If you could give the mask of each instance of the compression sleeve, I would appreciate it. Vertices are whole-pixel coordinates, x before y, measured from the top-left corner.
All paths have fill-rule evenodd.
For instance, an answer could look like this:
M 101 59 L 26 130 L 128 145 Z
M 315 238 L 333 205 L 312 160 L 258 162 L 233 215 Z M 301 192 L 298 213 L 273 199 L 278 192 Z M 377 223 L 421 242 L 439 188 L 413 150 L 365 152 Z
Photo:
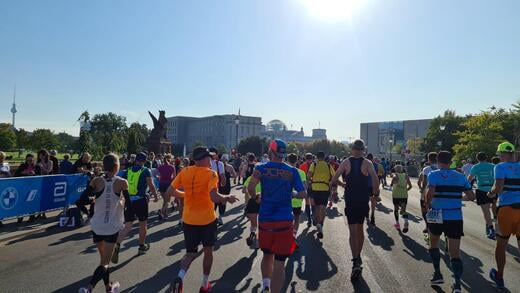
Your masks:
M 130 208 L 131 200 L 130 201 L 130 196 L 128 190 L 124 190 L 122 191 L 125 199 L 125 206 L 126 208 Z

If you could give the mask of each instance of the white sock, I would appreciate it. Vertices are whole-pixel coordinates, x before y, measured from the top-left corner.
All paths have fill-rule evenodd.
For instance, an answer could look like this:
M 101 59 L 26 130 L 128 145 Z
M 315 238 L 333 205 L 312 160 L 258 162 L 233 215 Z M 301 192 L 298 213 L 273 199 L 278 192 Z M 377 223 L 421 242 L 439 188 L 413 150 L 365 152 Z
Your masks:
M 184 279 L 185 275 L 186 275 L 186 271 L 182 269 L 180 269 L 178 275 L 179 278 Z
M 206 288 L 208 283 L 209 275 L 203 275 L 201 283 L 201 286 L 204 288 Z
M 262 281 L 262 286 L 263 288 L 261 289 L 269 288 L 270 286 L 271 280 L 268 278 L 264 278 Z

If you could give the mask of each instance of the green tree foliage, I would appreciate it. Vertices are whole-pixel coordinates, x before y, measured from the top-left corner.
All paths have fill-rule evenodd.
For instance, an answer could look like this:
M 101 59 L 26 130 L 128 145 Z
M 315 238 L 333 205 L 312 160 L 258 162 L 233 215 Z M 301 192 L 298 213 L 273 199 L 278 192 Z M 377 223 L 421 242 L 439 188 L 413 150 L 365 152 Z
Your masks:
M 315 154 L 320 151 L 324 151 L 326 155 L 335 155 L 339 157 L 347 156 L 349 152 L 349 148 L 344 144 L 340 142 L 334 140 L 330 141 L 325 139 L 323 140 L 318 140 L 304 146 L 305 152 L 309 152 Z
M 59 132 L 56 136 L 59 146 L 60 146 L 58 150 L 61 152 L 69 152 L 74 150 L 76 146 L 77 142 L 78 139 L 69 134 L 64 132 Z
M 141 124 L 137 122 L 133 122 L 129 127 L 127 131 L 127 145 L 126 152 L 135 154 L 146 149 L 146 140 L 148 137 L 150 132 L 148 128 L 147 128 L 145 124 Z
M 4 123 L 0 123 L 0 150 L 5 151 L 11 150 L 15 147 L 16 143 L 16 135 L 10 124 Z
M 109 152 L 121 153 L 125 152 L 127 145 L 127 139 L 126 135 L 127 131 L 126 118 L 111 112 L 103 114 L 96 114 L 92 119 L 90 133 L 96 145 L 95 151 L 97 157 Z
M 60 147 L 59 142 L 57 137 L 51 130 L 47 129 L 37 129 L 32 133 L 31 138 L 31 148 L 35 151 L 37 151 L 41 149 L 45 149 L 49 150 L 54 149 L 59 149 Z
M 420 138 L 412 138 L 407 141 L 407 150 L 408 150 L 410 154 L 417 154 L 420 152 L 420 148 L 423 140 Z
M 261 138 L 257 136 L 252 136 L 244 139 L 240 141 L 237 148 L 239 153 L 244 154 L 249 153 L 253 153 L 258 156 L 261 156 L 262 154 L 267 152 L 268 147 L 268 143 L 266 139 L 265 138 Z
M 464 130 L 463 122 L 468 118 L 459 116 L 453 111 L 447 109 L 442 116 L 439 116 L 433 119 L 427 132 L 427 134 L 420 148 L 422 152 L 437 151 L 441 149 L 451 151 L 453 151 L 453 147 L 458 141 L 457 133 Z M 444 129 L 440 129 L 442 125 Z M 442 144 L 439 146 L 439 142 Z
M 16 131 L 16 146 L 19 151 L 20 151 L 23 149 L 30 149 L 31 144 L 31 140 L 29 132 L 21 128 Z
M 216 146 L 216 148 L 220 155 L 221 154 L 226 154 L 228 151 L 226 147 L 222 144 L 220 144 Z

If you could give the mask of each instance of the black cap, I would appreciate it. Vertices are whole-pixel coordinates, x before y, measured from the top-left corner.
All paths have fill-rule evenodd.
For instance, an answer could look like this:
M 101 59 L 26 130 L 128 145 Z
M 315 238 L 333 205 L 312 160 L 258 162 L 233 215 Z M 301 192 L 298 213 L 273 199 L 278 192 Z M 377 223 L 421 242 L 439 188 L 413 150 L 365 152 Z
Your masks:
M 200 160 L 201 160 L 207 157 L 211 157 L 215 155 L 215 154 L 216 153 L 212 152 L 205 147 L 200 146 L 193 149 L 193 159 L 197 161 Z
M 353 142 L 352 147 L 353 149 L 358 150 L 365 150 L 365 145 L 364 141 L 360 139 L 357 139 Z
M 217 149 L 215 147 L 211 147 L 210 149 L 209 147 L 209 152 L 216 154 L 218 154 L 219 153 Z

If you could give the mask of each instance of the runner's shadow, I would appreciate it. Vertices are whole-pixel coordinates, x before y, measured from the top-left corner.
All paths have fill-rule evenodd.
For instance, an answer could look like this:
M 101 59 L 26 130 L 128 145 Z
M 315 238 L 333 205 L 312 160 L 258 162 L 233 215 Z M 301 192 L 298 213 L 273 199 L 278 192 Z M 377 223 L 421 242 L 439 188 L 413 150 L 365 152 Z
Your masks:
M 367 293 L 371 292 L 371 291 L 368 285 L 364 279 L 362 275 L 357 281 L 351 281 L 354 288 L 354 292 L 361 293 Z
M 129 288 L 123 290 L 120 292 L 158 292 L 167 288 L 166 292 L 172 292 L 171 283 L 174 275 L 176 271 L 180 266 L 181 261 L 179 260 L 173 264 L 164 268 L 160 270 L 153 276 Z
M 214 248 L 215 251 L 219 249 L 223 245 L 231 244 L 238 240 L 242 239 L 242 234 L 245 229 L 246 222 L 242 222 L 243 218 L 239 216 L 228 222 L 223 225 L 220 229 L 226 231 L 226 232 L 222 237 L 218 238 Z
M 408 212 L 407 211 L 408 216 L 408 220 L 413 222 L 415 223 L 419 223 L 423 221 L 423 219 L 412 214 Z
M 518 259 L 520 258 L 520 254 L 519 250 L 520 248 L 515 247 L 510 244 L 508 244 L 506 250 L 509 254 L 513 255 L 516 259 Z
M 469 255 L 462 250 L 460 250 L 460 256 L 463 263 L 464 270 L 461 278 L 462 282 L 462 287 L 468 292 L 492 292 L 493 288 L 490 280 L 487 280 L 484 276 L 488 274 L 482 270 L 483 264 L 481 260 L 473 256 Z M 448 268 L 451 266 L 450 259 L 449 255 L 444 255 L 446 256 L 442 258 Z
M 382 212 L 386 214 L 389 214 L 393 212 L 393 209 L 387 207 L 380 202 L 376 204 L 376 210 Z
M 332 209 L 326 209 L 326 214 L 329 219 L 334 219 L 334 218 L 343 216 L 343 214 L 339 212 L 337 207 L 333 207 Z
M 71 241 L 75 241 L 74 242 L 83 240 L 88 239 L 92 237 L 92 233 L 89 228 L 89 230 L 84 232 L 72 234 L 62 238 L 59 240 L 55 242 L 49 244 L 48 246 L 55 246 L 66 243 Z
M 306 237 L 299 236 L 299 243 L 300 247 L 298 251 L 303 259 L 304 259 L 303 264 L 313 264 L 303 266 L 299 265 L 296 271 L 296 275 L 302 280 L 306 280 L 306 287 L 304 291 L 315 291 L 319 290 L 321 280 L 322 281 L 329 280 L 330 278 L 338 273 L 338 268 L 324 249 L 321 242 L 317 240 L 312 236 L 308 236 Z M 287 282 L 284 287 L 288 286 Z
M 388 251 L 392 251 L 392 247 L 395 243 L 394 240 L 390 237 L 382 230 L 378 227 L 374 225 L 368 225 L 367 230 L 368 238 L 373 245 L 379 246 L 383 249 Z
M 431 260 L 427 249 L 422 245 L 418 243 L 414 240 L 405 234 L 404 234 L 400 231 L 399 230 L 399 235 L 401 236 L 403 244 L 408 250 L 404 249 L 403 250 L 404 252 L 414 258 L 414 259 L 426 262 L 431 262 Z
M 236 288 L 247 276 L 251 270 L 254 261 L 259 251 L 254 250 L 252 254 L 248 257 L 243 257 L 225 271 L 219 279 L 211 282 L 215 284 L 212 291 L 215 292 L 245 292 L 249 287 L 251 283 L 252 279 L 248 279 L 245 283 L 241 288 Z

